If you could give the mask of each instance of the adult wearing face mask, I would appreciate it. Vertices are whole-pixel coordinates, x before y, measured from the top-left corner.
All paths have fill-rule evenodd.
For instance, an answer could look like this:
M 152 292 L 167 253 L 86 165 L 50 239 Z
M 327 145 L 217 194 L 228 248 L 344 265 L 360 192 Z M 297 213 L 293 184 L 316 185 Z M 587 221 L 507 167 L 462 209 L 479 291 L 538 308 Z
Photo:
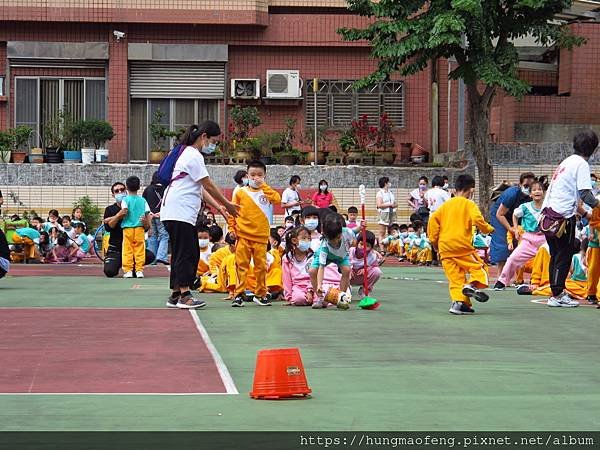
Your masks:
M 301 200 L 299 192 L 301 180 L 298 175 L 294 175 L 290 178 L 289 187 L 284 190 L 282 194 L 281 201 L 281 207 L 284 208 L 286 216 L 292 216 L 300 213 L 302 209 L 302 205 L 311 204 L 311 199 Z
M 312 199 L 313 206 L 317 208 L 326 208 L 330 207 L 333 203 L 334 198 L 333 194 L 328 191 L 328 182 L 325 180 L 321 180 L 319 183 L 319 190 L 313 194 Z
M 108 249 L 105 256 L 103 270 L 105 275 L 110 278 L 116 277 L 118 275 L 122 265 L 123 230 L 121 226 L 122 217 L 117 216 L 121 209 L 121 201 L 128 195 L 124 184 L 120 182 L 116 182 L 111 187 L 111 194 L 115 199 L 115 203 L 106 208 L 104 214 L 104 231 L 110 233 Z M 146 248 L 145 261 L 151 262 L 155 259 L 154 253 Z M 150 228 L 150 222 L 145 215 L 141 222 L 146 230 Z M 136 268 L 136 270 L 142 270 L 142 268 Z
M 596 175 L 595 174 L 591 174 L 592 192 L 594 196 L 598 195 L 600 192 L 600 183 L 598 183 L 598 179 Z
M 201 206 L 204 189 L 210 195 L 205 198 L 206 203 L 224 214 L 237 216 L 239 207 L 227 200 L 209 177 L 202 154 L 210 154 L 215 151 L 217 139 L 222 134 L 218 124 L 212 121 L 207 121 L 199 125 L 191 125 L 182 137 L 181 142 L 185 147 L 174 165 L 171 184 L 165 189 L 160 212 L 161 220 L 169 233 L 172 251 L 171 261 L 170 284 L 171 294 L 167 300 L 166 306 L 170 308 L 193 309 L 204 307 L 207 303 L 194 297 L 190 290 L 195 280 L 200 254 L 196 229 L 196 222 Z
M 378 211 L 379 242 L 382 242 L 383 239 L 388 236 L 388 228 L 396 222 L 396 213 L 397 203 L 394 195 L 390 188 L 391 184 L 388 177 L 381 177 L 378 182 L 380 189 L 376 195 L 376 204 Z
M 420 176 L 418 183 L 418 187 L 410 192 L 408 198 L 407 202 L 413 213 L 419 214 L 419 208 L 427 207 L 426 194 L 428 187 L 428 178 L 425 176 Z
M 522 204 L 531 200 L 529 193 L 529 186 L 535 179 L 535 175 L 531 172 L 521 173 L 519 185 L 510 187 L 503 191 L 501 195 L 492 206 L 490 212 L 490 223 L 494 228 L 490 245 L 490 263 L 498 265 L 498 274 L 502 273 L 505 264 L 510 254 L 508 247 L 507 236 L 507 232 L 513 233 L 514 230 L 510 222 L 515 209 Z

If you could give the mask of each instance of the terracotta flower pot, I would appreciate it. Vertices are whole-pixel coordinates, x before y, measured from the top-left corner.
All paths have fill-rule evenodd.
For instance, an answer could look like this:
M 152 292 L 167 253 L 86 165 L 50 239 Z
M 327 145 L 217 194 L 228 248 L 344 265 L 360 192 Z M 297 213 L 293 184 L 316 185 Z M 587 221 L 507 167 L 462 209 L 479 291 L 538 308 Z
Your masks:
M 19 164 L 24 163 L 25 159 L 27 156 L 27 152 L 17 151 L 12 151 L 12 158 L 14 163 L 18 163 Z

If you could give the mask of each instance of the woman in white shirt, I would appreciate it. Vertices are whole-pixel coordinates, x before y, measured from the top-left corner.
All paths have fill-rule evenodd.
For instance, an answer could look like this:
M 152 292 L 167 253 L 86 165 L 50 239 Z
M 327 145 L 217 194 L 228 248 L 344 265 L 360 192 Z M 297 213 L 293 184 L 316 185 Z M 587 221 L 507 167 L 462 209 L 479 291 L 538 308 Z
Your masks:
M 380 243 L 388 234 L 389 226 L 396 222 L 396 211 L 397 205 L 394 194 L 390 191 L 390 181 L 388 177 L 381 177 L 378 182 L 380 189 L 376 195 L 376 205 L 378 210 L 379 218 L 378 223 L 379 227 Z
M 413 213 L 418 213 L 420 208 L 427 207 L 427 203 L 426 196 L 428 184 L 428 179 L 425 175 L 419 178 L 419 187 L 410 192 L 408 199 L 408 203 Z
M 217 138 L 222 134 L 219 125 L 212 121 L 206 121 L 202 125 L 191 125 L 181 139 L 181 144 L 185 146 L 174 166 L 171 183 L 166 187 L 161 204 L 160 217 L 169 234 L 172 252 L 171 261 L 170 283 L 171 293 L 167 301 L 167 308 L 194 309 L 204 307 L 206 303 L 193 297 L 190 290 L 195 278 L 200 252 L 195 224 L 201 207 L 204 188 L 209 195 L 205 200 L 223 214 L 227 213 L 236 216 L 239 207 L 228 201 L 210 178 L 201 153 L 210 154 L 215 151 Z

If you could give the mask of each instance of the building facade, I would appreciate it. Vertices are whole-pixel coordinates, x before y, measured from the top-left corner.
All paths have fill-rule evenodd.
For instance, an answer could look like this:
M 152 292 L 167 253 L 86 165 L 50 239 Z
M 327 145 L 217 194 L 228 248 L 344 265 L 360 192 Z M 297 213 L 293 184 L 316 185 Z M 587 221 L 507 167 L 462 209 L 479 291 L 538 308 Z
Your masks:
M 363 27 L 367 20 L 347 13 L 344 0 L 45 0 L 0 0 L 0 129 L 25 124 L 35 129 L 34 145 L 44 145 L 44 127 L 60 109 L 75 117 L 108 119 L 116 133 L 109 146 L 111 162 L 147 162 L 152 143 L 147 127 L 161 110 L 160 122 L 173 131 L 206 119 L 217 120 L 226 131 L 233 105 L 258 107 L 265 131 L 282 131 L 288 118 L 296 119 L 296 136 L 303 136 L 316 119 L 319 126 L 342 131 L 355 118 L 366 115 L 374 122 L 385 111 L 394 125 L 396 152 L 405 157 L 413 144 L 421 145 L 432 154 L 455 151 L 463 145 L 464 110 L 458 82 L 447 82 L 448 61 L 438 61 L 416 76 L 395 79 L 368 90 L 353 91 L 352 82 L 369 74 L 376 66 L 367 43 L 344 43 L 335 30 L 344 27 Z M 574 126 L 598 124 L 599 89 L 594 73 L 600 70 L 596 53 L 600 48 L 600 29 L 596 23 L 573 23 L 573 27 L 588 38 L 587 46 L 538 61 L 524 65 L 522 74 L 537 88 L 520 103 L 499 93 L 491 116 L 491 134 L 496 141 L 562 139 Z M 319 79 L 315 104 L 313 80 Z

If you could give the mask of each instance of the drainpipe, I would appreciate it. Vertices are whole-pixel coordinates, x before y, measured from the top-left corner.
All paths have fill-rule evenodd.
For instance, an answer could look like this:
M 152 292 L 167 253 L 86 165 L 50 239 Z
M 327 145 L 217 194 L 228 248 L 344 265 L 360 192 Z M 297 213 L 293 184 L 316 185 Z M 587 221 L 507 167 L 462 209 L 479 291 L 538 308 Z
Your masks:
M 432 81 L 431 88 L 431 131 L 432 153 L 432 160 L 439 152 L 439 90 L 437 68 L 438 60 L 433 60 L 431 74 Z

